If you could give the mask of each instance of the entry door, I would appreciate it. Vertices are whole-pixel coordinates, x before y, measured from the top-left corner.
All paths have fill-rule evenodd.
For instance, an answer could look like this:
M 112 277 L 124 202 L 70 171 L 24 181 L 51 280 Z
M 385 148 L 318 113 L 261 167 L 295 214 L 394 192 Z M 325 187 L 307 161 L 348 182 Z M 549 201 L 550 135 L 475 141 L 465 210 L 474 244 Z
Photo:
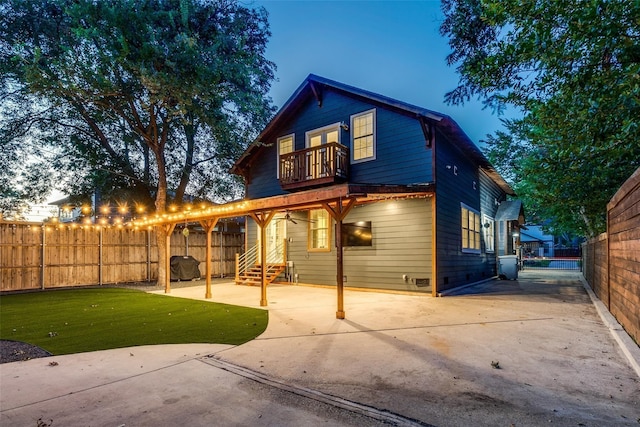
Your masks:
M 284 246 L 283 242 L 286 237 L 286 220 L 284 215 L 278 214 L 272 219 L 265 230 L 266 238 L 266 250 L 268 262 L 279 263 L 284 263 Z M 260 241 L 260 230 L 258 226 L 257 233 L 257 240 Z M 260 260 L 260 251 L 257 256 Z
M 310 180 L 327 176 L 331 168 L 330 167 L 327 148 L 320 148 L 320 149 L 307 152 L 307 157 L 306 161 L 307 171 L 306 179 Z M 307 144 L 308 148 L 318 147 L 328 143 L 339 142 L 339 132 L 336 126 L 327 127 L 307 135 Z

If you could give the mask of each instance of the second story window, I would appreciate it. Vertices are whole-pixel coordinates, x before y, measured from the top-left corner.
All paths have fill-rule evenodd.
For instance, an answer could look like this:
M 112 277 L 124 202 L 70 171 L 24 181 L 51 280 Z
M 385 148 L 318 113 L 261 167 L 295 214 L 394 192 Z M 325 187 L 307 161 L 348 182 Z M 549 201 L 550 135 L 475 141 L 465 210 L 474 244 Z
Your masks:
M 290 153 L 294 151 L 294 134 L 289 135 L 278 138 L 277 143 L 277 175 L 280 179 L 280 157 L 281 155 Z M 291 167 L 288 163 L 286 166 Z
M 351 156 L 352 162 L 359 162 L 375 159 L 376 131 L 376 115 L 374 109 L 355 115 L 351 117 L 351 131 L 352 139 Z

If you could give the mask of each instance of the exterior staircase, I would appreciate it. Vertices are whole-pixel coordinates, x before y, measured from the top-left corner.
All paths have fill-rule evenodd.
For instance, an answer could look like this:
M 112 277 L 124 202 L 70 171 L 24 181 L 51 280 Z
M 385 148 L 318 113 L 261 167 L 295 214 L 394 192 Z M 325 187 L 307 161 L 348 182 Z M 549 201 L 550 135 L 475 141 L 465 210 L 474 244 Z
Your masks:
M 240 274 L 236 280 L 236 284 L 240 284 L 252 286 L 261 286 L 261 265 L 258 264 L 244 271 L 244 273 Z M 267 284 L 272 283 L 279 275 L 285 271 L 285 264 L 267 264 L 266 271 Z
M 236 264 L 235 281 L 236 285 L 240 285 L 261 286 L 261 263 L 259 259 L 259 246 L 256 245 L 249 249 L 242 255 L 236 254 Z M 286 268 L 286 239 L 270 252 L 266 255 L 266 267 L 265 271 L 267 284 L 272 283 Z

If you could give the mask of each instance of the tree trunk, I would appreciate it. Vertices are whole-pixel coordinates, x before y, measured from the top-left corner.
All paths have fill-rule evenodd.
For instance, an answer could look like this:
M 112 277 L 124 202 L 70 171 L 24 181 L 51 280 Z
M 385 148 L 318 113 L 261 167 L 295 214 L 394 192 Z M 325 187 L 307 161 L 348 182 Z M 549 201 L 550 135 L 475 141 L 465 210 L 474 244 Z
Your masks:
M 157 213 L 162 214 L 166 212 L 167 202 L 167 190 L 166 167 L 164 155 L 163 151 L 154 151 L 158 167 L 158 185 L 155 204 Z M 163 287 L 166 283 L 167 275 L 169 273 L 166 268 L 167 264 L 166 249 L 167 251 L 167 234 L 165 228 L 159 225 L 156 230 L 158 253 L 158 285 Z

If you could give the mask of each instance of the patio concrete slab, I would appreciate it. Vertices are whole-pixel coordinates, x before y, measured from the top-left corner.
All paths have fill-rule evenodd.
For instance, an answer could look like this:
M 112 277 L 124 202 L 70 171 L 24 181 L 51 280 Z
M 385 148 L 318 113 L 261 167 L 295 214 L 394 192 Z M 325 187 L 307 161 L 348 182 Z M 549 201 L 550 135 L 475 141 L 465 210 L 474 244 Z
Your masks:
M 335 319 L 336 294 L 334 289 L 273 284 L 268 290 L 269 327 L 259 338 L 240 346 L 204 345 L 151 346 L 46 358 L 0 365 L 0 425 L 33 426 L 40 417 L 57 425 L 333 425 L 436 425 L 443 426 L 494 425 L 537 426 L 543 424 L 575 426 L 638 425 L 640 418 L 640 379 L 631 361 L 640 359 L 638 346 L 623 349 L 610 331 L 620 329 L 602 320 L 577 274 L 521 273 L 518 281 L 493 281 L 463 289 L 459 295 L 436 298 L 425 296 L 353 291 L 345 291 L 346 320 Z M 218 282 L 213 285 L 213 301 L 259 307 L 260 289 Z M 204 299 L 204 284 L 172 290 L 169 296 Z

